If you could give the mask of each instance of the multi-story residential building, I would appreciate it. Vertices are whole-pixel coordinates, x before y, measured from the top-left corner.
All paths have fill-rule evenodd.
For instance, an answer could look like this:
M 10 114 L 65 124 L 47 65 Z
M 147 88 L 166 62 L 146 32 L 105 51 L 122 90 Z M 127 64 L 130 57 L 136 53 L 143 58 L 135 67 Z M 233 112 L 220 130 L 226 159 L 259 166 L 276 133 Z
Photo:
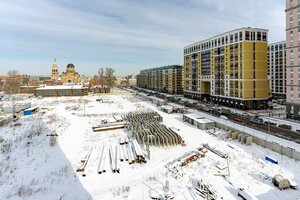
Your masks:
M 255 109 L 266 108 L 268 100 L 270 96 L 268 82 L 268 45 L 267 30 L 248 27 L 227 32 L 187 46 L 184 49 L 184 92 L 185 96 L 203 100 L 204 99 L 210 100 L 215 103 L 243 109 Z
M 286 45 L 285 41 L 281 41 L 283 42 L 278 42 L 270 44 L 269 43 L 268 50 L 268 68 L 269 86 L 273 99 L 286 99 L 286 50 Z
M 286 97 L 287 102 L 286 109 L 286 117 L 289 118 L 300 120 L 300 110 L 299 105 L 300 91 L 299 87 L 300 81 L 300 46 L 299 48 L 300 42 L 300 0 L 286 0 L 286 11 L 285 9 L 286 15 L 286 57 L 287 55 L 286 64 L 286 71 L 287 75 L 286 84 Z
M 181 65 L 169 65 L 171 66 L 167 66 L 149 69 L 141 70 L 139 75 L 137 77 L 137 86 L 142 88 L 173 94 L 182 94 L 183 90 L 182 84 L 183 68 Z

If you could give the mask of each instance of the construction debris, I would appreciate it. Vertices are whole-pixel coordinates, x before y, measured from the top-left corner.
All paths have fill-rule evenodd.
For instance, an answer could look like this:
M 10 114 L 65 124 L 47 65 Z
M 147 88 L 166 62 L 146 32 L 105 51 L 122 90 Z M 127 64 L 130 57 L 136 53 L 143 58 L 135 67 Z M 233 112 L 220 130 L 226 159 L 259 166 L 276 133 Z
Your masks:
M 197 194 L 203 198 L 207 199 L 208 200 L 214 200 L 218 198 L 217 192 L 213 189 L 212 185 L 211 185 L 207 183 L 203 180 L 202 179 L 198 180 L 193 179 L 192 182 L 193 186 L 197 192 Z
M 210 147 L 208 144 L 204 144 L 203 146 L 207 149 L 214 153 L 222 158 L 227 158 L 228 156 L 228 155 L 220 151 Z
M 199 151 L 193 151 L 186 153 L 177 159 L 167 164 L 166 167 L 172 174 L 174 178 L 176 178 L 183 177 L 184 173 L 182 169 L 185 166 L 192 162 L 193 162 L 202 157 L 205 157 L 205 153 L 208 151 L 205 148 L 201 147 L 197 150 Z
M 180 160 L 180 162 L 179 166 L 184 166 L 191 162 L 193 162 L 197 160 L 200 156 L 200 153 L 198 152 L 192 152 L 191 154 L 184 158 Z
M 88 162 L 93 149 L 94 148 L 91 148 L 86 155 L 84 159 L 81 160 L 82 165 L 78 168 L 77 167 L 76 172 L 81 172 L 83 173 L 82 176 L 86 176 L 85 171 L 86 167 Z

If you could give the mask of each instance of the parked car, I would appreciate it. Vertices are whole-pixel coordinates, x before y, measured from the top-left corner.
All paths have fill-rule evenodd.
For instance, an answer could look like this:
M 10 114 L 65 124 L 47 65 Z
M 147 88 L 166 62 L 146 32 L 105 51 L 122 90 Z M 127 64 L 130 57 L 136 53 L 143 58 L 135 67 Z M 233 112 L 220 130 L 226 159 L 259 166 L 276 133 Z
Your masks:
M 211 109 L 207 107 L 203 107 L 203 110 L 207 112 L 211 111 L 209 110 Z
M 228 119 L 226 116 L 222 115 L 220 115 L 220 118 L 225 120 L 229 120 Z
M 245 123 L 244 122 L 241 118 L 235 117 L 234 120 L 234 122 L 241 124 Z
M 261 124 L 259 125 L 263 124 L 263 119 L 255 117 L 255 118 L 250 119 L 251 122 L 258 124 Z
M 214 109 L 212 109 L 212 115 L 219 117 L 220 117 L 221 113 L 221 111 Z
M 246 117 L 251 116 L 247 113 L 245 112 L 241 114 L 242 116 Z
M 284 129 L 291 130 L 292 128 L 292 126 L 291 125 L 281 124 L 277 127 L 279 127 Z

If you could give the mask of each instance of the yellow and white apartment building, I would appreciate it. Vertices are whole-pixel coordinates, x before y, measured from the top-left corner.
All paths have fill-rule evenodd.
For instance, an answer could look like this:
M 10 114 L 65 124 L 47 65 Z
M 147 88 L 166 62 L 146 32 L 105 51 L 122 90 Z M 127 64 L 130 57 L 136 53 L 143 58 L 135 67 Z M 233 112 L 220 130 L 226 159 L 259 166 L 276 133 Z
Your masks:
M 183 77 L 184 89 L 184 95 L 195 99 L 211 101 L 217 104 L 244 109 L 259 109 L 266 108 L 268 100 L 270 96 L 268 78 L 268 30 L 249 27 L 233 30 L 184 47 L 184 73 Z

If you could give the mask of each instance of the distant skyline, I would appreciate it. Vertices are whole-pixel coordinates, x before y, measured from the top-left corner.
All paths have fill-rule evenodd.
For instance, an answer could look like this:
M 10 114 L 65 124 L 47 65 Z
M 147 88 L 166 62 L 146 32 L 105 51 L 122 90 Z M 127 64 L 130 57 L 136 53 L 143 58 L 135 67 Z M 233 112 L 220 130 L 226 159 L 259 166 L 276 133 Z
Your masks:
M 40 75 L 50 75 L 54 57 L 56 57 L 59 73 L 65 70 L 68 63 L 74 64 L 78 72 L 83 75 L 95 75 L 100 67 L 111 67 L 115 69 L 117 75 L 122 75 L 136 74 L 142 69 L 175 64 L 183 64 L 183 50 L 184 46 L 233 29 L 250 26 L 269 30 L 269 43 L 285 40 L 285 2 L 281 0 L 266 0 L 262 1 L 252 0 L 175 0 L 171 1 L 165 0 L 92 0 L 88 1 L 78 0 L 35 0 L 31 1 L 12 0 L 8 1 L 1 1 L 0 12 L 0 75 L 5 75 L 9 69 L 17 69 L 21 74 Z

